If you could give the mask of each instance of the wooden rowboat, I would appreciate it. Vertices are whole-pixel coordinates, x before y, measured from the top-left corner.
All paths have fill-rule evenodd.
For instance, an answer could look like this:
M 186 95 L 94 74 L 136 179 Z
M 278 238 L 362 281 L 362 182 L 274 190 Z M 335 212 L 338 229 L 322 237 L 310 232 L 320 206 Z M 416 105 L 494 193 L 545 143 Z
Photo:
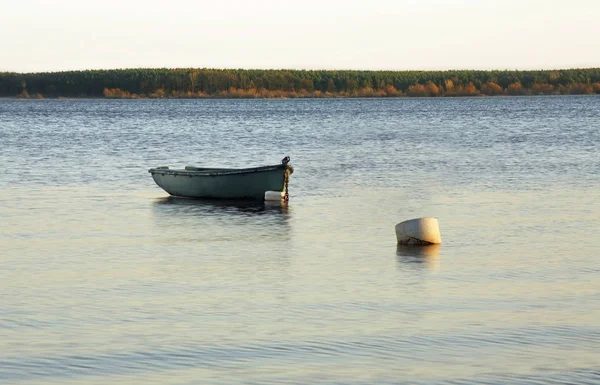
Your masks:
M 172 196 L 205 199 L 241 199 L 264 200 L 266 191 L 283 191 L 283 199 L 287 201 L 288 197 L 287 190 L 289 177 L 293 172 L 293 168 L 288 163 L 291 158 L 285 157 L 280 164 L 248 168 L 206 168 L 187 166 L 183 169 L 171 169 L 167 167 L 159 167 L 148 170 L 156 184 Z

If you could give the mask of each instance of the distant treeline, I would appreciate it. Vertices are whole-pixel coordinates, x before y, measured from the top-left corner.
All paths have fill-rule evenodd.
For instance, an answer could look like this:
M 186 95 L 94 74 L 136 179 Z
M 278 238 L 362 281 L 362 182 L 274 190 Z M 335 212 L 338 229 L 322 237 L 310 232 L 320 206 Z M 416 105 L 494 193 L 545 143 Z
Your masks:
M 235 98 L 328 97 L 368 97 L 514 95 L 565 94 L 600 94 L 600 68 L 526 71 L 508 70 L 477 71 L 473 70 L 441 71 L 363 71 L 343 70 L 339 71 L 283 70 L 203 69 L 138 69 L 98 70 L 38 73 L 0 73 L 0 97 L 96 97 L 119 98 L 195 98 L 212 97 Z

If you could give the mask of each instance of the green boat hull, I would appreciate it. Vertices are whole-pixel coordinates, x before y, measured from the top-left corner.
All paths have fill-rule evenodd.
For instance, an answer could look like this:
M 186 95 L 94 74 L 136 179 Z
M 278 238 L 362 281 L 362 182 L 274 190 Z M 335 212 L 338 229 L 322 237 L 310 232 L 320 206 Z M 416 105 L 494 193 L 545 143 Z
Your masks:
M 156 184 L 172 196 L 202 199 L 241 199 L 264 200 L 266 191 L 284 191 L 286 178 L 294 170 L 286 164 L 278 164 L 278 165 L 239 169 L 187 167 L 183 169 L 170 169 L 166 167 L 153 168 L 149 170 Z

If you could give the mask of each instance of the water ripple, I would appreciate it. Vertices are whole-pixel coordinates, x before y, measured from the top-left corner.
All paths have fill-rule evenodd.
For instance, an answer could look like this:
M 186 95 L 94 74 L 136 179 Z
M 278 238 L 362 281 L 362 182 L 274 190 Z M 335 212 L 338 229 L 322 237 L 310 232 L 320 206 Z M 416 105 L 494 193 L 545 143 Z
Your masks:
M 6 166 L 0 178 L 0 384 L 144 383 L 151 385 L 210 383 L 221 384 L 512 384 L 599 383 L 600 329 L 600 242 L 591 230 L 600 228 L 600 130 L 600 97 L 543 97 L 303 100 L 0 100 L 0 162 Z M 171 199 L 153 183 L 146 169 L 157 166 L 243 166 L 275 163 L 290 154 L 295 171 L 290 182 L 291 200 L 289 206 Z M 432 215 L 440 219 L 443 241 L 441 247 L 417 252 L 396 247 L 393 227 L 399 220 Z

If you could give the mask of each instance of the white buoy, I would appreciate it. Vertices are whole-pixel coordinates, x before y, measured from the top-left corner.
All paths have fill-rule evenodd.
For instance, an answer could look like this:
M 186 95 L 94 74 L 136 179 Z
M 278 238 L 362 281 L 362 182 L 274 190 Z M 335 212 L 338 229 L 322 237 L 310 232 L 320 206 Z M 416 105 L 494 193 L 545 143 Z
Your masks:
M 284 197 L 284 192 L 282 191 L 266 191 L 264 196 L 264 200 L 267 201 L 281 201 Z
M 439 223 L 437 218 L 429 217 L 418 218 L 405 221 L 397 224 L 395 228 L 398 244 L 413 245 L 441 244 L 441 237 L 439 229 Z

